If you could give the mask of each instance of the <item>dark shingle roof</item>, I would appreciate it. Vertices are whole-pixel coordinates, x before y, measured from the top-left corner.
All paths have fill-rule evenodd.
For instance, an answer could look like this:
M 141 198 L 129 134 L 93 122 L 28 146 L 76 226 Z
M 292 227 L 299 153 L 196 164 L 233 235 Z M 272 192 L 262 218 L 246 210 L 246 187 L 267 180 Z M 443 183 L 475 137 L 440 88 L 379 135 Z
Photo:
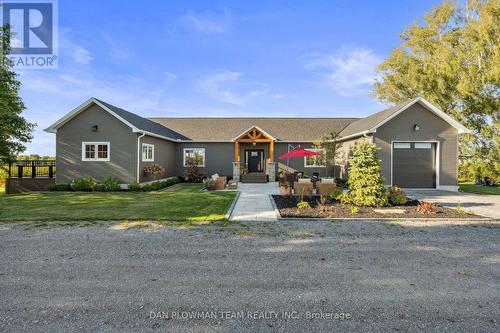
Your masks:
M 364 132 L 369 130 L 384 120 L 400 110 L 407 105 L 414 102 L 414 100 L 412 100 L 396 106 L 394 106 L 389 108 L 371 115 L 367 117 L 363 118 L 357 120 L 352 122 L 340 132 L 340 137 L 345 137 L 356 134 Z
M 252 126 L 256 126 L 271 135 L 279 141 L 284 141 L 311 142 L 320 139 L 323 135 L 334 131 L 338 132 L 345 128 L 348 124 L 358 119 L 356 118 L 150 118 L 150 120 L 169 128 L 174 131 L 182 134 L 191 140 L 202 141 L 230 141 Z
M 146 131 L 155 134 L 175 140 L 188 140 L 185 136 L 157 123 L 120 108 L 117 107 L 98 99 L 94 99 L 96 100 L 125 120 L 140 130 Z

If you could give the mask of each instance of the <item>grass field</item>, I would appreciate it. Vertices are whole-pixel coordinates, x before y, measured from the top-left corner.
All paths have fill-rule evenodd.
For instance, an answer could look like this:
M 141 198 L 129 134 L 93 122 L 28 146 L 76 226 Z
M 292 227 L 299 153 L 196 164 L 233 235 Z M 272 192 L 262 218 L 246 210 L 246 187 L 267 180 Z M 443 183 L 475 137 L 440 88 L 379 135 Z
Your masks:
M 189 222 L 223 220 L 236 194 L 235 192 L 200 192 L 202 185 L 180 184 L 170 190 L 159 192 L 120 192 L 110 193 L 102 192 L 80 193 L 65 192 L 43 193 L 31 193 L 0 196 L 0 221 L 99 221 L 120 220 L 191 221 Z
M 478 194 L 499 195 L 500 195 L 500 187 L 496 187 L 486 186 L 476 185 L 472 183 L 459 183 L 459 191 L 470 193 Z

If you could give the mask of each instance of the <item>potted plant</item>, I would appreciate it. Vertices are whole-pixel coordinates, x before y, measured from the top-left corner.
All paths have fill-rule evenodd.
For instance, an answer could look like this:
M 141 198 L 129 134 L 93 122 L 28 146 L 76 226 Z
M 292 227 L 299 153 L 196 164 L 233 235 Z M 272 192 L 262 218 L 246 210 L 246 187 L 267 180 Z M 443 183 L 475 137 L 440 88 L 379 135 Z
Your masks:
M 290 195 L 290 183 L 287 181 L 286 181 L 281 185 L 280 186 L 280 191 L 281 195 Z

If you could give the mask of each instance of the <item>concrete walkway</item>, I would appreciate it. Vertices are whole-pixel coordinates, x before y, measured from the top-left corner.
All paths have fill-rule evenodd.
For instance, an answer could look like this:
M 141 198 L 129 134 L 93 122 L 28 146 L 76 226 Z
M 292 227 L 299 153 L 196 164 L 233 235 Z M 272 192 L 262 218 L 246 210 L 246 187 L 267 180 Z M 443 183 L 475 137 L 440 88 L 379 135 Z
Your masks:
M 469 210 L 476 214 L 496 219 L 500 219 L 500 196 L 496 195 L 480 195 L 468 193 L 444 191 L 440 190 L 405 190 L 406 194 L 410 197 L 415 199 L 438 203 L 443 206 L 456 209 L 458 201 L 463 209 Z
M 255 220 L 264 221 L 273 221 L 277 220 L 277 216 L 274 210 L 269 197 L 270 194 L 279 194 L 279 188 L 277 183 L 250 184 L 246 183 L 238 183 L 238 190 L 240 193 L 238 200 L 229 219 L 235 221 L 257 221 Z

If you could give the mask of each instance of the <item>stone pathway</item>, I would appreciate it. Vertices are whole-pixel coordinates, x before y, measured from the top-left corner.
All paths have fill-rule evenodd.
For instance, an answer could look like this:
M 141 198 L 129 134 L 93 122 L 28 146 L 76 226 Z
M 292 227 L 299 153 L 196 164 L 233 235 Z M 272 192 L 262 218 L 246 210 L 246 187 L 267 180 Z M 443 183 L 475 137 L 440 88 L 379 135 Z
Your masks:
M 277 217 L 269 197 L 270 194 L 279 194 L 279 188 L 277 183 L 252 184 L 244 183 L 238 183 L 238 190 L 240 194 L 229 220 L 238 221 L 276 221 Z
M 423 200 L 437 203 L 443 206 L 456 209 L 458 201 L 463 209 L 469 210 L 476 214 L 496 219 L 500 219 L 500 196 L 496 195 L 480 195 L 468 193 L 444 191 L 440 190 L 409 190 L 404 190 L 408 196 L 419 200 Z

